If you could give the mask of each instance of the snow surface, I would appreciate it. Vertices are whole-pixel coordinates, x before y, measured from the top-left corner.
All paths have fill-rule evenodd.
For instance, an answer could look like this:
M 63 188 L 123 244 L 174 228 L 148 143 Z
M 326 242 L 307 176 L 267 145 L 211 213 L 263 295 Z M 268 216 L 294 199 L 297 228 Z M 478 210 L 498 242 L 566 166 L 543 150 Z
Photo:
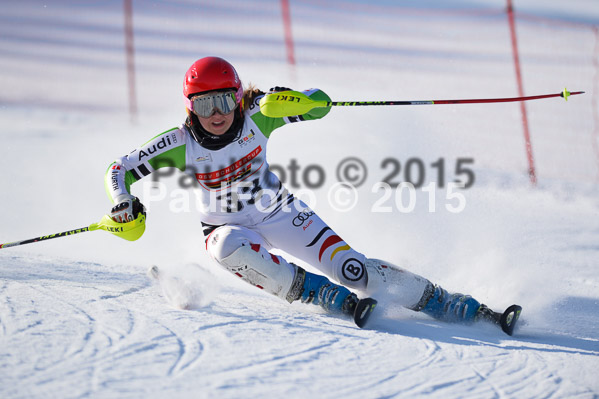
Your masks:
M 449 289 L 468 293 L 497 310 L 519 302 L 524 308 L 521 326 L 512 338 L 490 325 L 461 326 L 442 323 L 395 306 L 384 298 L 367 330 L 301 303 L 288 304 L 250 287 L 223 271 L 207 258 L 191 191 L 180 189 L 179 175 L 165 179 L 163 193 L 145 181 L 132 187 L 150 209 L 145 236 L 132 244 L 100 231 L 0 251 L 0 398 L 61 397 L 161 398 L 168 397 L 292 397 L 595 398 L 599 396 L 599 189 L 598 77 L 599 73 L 599 9 L 595 1 L 515 1 L 524 84 L 527 95 L 584 89 L 586 95 L 526 103 L 539 182 L 533 189 L 528 181 L 519 104 L 334 109 L 324 120 L 285 126 L 270 140 L 269 162 L 286 170 L 293 158 L 300 166 L 298 194 L 310 195 L 300 173 L 317 164 L 327 172 L 324 187 L 312 191 L 315 210 L 350 244 L 367 255 L 399 264 Z M 277 85 L 299 88 L 321 87 L 336 100 L 415 100 L 517 96 L 504 0 L 383 2 L 291 0 L 296 67 L 287 66 L 279 1 L 134 1 L 138 118 L 134 124 L 129 119 L 121 1 L 83 2 L 61 0 L 8 2 L 0 9 L 0 163 L 3 176 L 0 197 L 0 242 L 4 243 L 90 225 L 110 209 L 102 181 L 108 163 L 159 133 L 182 122 L 181 79 L 189 64 L 205 55 L 220 55 L 235 64 L 243 80 L 265 89 Z M 476 181 L 464 192 L 465 210 L 456 214 L 447 211 L 447 186 L 430 193 L 417 190 L 415 210 L 405 213 L 370 188 L 392 171 L 381 163 L 390 156 L 405 164 L 412 157 L 424 161 L 427 184 L 436 180 L 437 170 L 429 165 L 443 157 L 445 182 L 454 181 L 457 158 L 473 158 Z M 339 162 L 349 156 L 361 158 L 370 169 L 366 183 L 358 189 L 359 201 L 351 212 L 336 212 L 326 199 Z M 160 265 L 160 283 L 146 275 L 150 265 Z M 372 212 L 379 205 L 393 208 L 390 213 Z

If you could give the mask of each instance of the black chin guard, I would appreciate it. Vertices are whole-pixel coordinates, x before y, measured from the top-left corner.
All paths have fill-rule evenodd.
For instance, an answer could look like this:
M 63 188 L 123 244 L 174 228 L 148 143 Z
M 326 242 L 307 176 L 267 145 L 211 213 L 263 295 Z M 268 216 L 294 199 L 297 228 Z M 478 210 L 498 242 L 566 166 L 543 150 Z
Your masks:
M 186 125 L 195 141 L 203 147 L 209 150 L 218 150 L 237 140 L 241 135 L 244 120 L 243 115 L 240 111 L 235 111 L 235 114 L 233 122 L 230 128 L 222 135 L 218 136 L 210 133 L 204 129 L 196 115 L 191 112 L 185 122 Z

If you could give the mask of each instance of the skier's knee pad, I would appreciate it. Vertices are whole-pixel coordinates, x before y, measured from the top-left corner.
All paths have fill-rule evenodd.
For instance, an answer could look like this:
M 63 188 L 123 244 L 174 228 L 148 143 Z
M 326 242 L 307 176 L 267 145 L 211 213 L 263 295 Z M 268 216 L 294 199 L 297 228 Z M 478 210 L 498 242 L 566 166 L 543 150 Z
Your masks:
M 416 309 L 418 307 L 425 293 L 431 285 L 429 280 L 392 264 L 376 259 L 367 259 L 365 265 L 368 275 L 368 281 L 366 290 L 367 294 L 376 298 L 388 297 L 392 301 L 405 307 Z
M 245 241 L 228 256 L 216 258 L 220 265 L 245 281 L 255 286 L 290 302 L 294 300 L 297 295 L 293 294 L 294 290 L 292 288 L 297 271 L 297 266 L 289 263 L 279 256 L 271 254 L 261 245 Z
M 252 243 L 264 246 L 264 239 L 257 233 L 249 229 L 237 226 L 227 226 L 225 225 L 214 230 L 207 239 L 206 248 L 211 257 L 219 263 L 225 258 L 229 256 L 239 248 L 245 245 L 249 245 Z

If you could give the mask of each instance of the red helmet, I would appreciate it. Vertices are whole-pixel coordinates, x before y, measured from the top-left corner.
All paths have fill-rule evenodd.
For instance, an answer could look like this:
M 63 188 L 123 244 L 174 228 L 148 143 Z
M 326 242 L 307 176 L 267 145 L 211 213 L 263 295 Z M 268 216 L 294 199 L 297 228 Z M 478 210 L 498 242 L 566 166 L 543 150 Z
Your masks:
M 219 57 L 206 57 L 200 59 L 193 63 L 186 73 L 184 78 L 183 91 L 185 98 L 189 99 L 191 95 L 198 93 L 224 89 L 234 89 L 236 92 L 236 99 L 238 104 L 240 104 L 243 96 L 243 89 L 242 84 L 235 69 L 230 63 Z

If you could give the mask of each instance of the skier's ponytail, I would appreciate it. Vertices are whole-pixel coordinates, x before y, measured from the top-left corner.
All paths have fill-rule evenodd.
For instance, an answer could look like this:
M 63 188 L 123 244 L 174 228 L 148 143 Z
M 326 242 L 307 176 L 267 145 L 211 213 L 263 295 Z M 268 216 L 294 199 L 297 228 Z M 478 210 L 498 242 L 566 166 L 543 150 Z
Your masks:
M 244 90 L 243 97 L 242 106 L 243 104 L 243 111 L 249 110 L 248 109 L 251 103 L 252 104 L 256 97 L 265 94 L 264 92 L 257 88 L 251 83 L 248 86 L 248 88 Z

